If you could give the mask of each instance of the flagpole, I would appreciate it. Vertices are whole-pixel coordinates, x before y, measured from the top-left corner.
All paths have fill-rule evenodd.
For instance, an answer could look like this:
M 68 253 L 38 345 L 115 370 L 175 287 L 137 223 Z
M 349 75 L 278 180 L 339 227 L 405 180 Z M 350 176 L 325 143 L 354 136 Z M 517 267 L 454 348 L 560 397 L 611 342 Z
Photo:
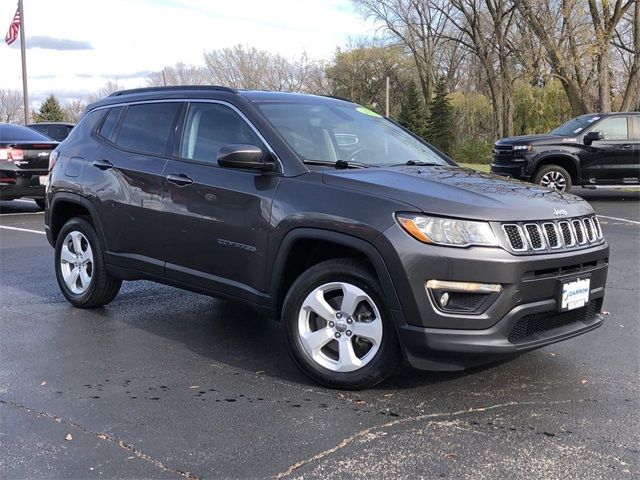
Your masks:
M 24 19 L 23 0 L 18 0 L 18 6 L 20 18 L 20 39 L 21 51 L 22 69 L 23 91 L 24 115 L 24 124 L 26 125 L 29 123 L 28 118 L 29 113 L 28 106 L 29 105 L 28 98 L 27 82 L 26 61 L 25 29 L 24 26 L 25 24 Z

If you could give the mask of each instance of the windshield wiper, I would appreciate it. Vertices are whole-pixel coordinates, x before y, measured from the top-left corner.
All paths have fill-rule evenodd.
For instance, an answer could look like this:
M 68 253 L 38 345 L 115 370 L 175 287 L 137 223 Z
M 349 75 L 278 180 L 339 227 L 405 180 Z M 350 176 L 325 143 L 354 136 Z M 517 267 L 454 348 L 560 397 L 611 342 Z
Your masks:
M 390 167 L 405 166 L 434 166 L 443 165 L 437 163 L 431 162 L 427 162 L 412 160 L 407 160 L 409 161 L 403 163 L 390 165 Z
M 370 165 L 360 162 L 354 161 L 338 160 L 334 162 L 332 161 L 323 160 L 306 159 L 302 162 L 306 164 L 327 166 L 331 166 L 337 169 L 360 168 L 369 168 Z

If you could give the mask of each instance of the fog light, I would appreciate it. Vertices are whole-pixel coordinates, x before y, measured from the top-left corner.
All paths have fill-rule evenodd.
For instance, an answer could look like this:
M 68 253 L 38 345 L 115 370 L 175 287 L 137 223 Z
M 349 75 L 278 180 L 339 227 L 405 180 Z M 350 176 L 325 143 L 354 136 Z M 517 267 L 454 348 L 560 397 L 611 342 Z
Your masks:
M 440 304 L 442 307 L 446 307 L 449 301 L 449 294 L 446 292 L 442 294 L 440 298 Z

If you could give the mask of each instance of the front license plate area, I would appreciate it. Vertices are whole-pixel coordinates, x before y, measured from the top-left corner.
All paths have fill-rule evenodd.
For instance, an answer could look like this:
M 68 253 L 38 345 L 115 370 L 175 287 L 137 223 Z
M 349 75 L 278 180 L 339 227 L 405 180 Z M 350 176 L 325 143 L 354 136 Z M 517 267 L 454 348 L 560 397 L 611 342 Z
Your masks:
M 559 285 L 558 306 L 560 311 L 567 311 L 581 308 L 589 303 L 590 289 L 590 278 L 588 277 L 580 277 L 567 280 L 561 280 Z

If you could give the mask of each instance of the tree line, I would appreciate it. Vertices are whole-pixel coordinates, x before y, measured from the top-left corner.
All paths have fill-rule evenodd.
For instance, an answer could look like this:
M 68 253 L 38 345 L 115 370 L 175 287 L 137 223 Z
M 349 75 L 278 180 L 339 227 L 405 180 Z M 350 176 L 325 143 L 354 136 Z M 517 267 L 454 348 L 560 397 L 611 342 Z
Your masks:
M 390 115 L 461 161 L 488 159 L 493 141 L 499 137 L 547 131 L 573 116 L 589 112 L 640 110 L 640 0 L 352 0 L 362 16 L 373 20 L 379 27 L 376 38 L 360 38 L 336 50 L 331 59 L 318 61 L 303 54 L 296 58 L 288 58 L 253 47 L 240 45 L 206 52 L 200 65 L 174 64 L 148 76 L 147 85 L 217 84 L 238 88 L 304 92 L 345 97 L 384 113 L 387 77 L 390 85 Z M 0 91 L 0 113 L 3 121 L 20 111 L 15 92 Z M 69 119 L 74 121 L 82 101 L 62 108 Z M 93 97 L 98 98 L 118 89 L 117 82 L 110 82 Z M 5 104 L 16 104 L 11 111 Z

